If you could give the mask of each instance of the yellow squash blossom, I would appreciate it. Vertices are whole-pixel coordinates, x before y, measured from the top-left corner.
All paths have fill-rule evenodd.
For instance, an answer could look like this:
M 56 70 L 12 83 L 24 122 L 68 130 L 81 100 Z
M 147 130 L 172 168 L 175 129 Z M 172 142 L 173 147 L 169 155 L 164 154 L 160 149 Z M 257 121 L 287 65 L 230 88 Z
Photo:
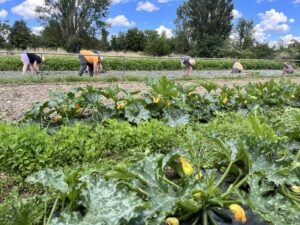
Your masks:
M 76 111 L 79 111 L 81 109 L 80 104 L 77 103 L 75 106 Z
M 202 192 L 200 191 L 198 191 L 194 193 L 193 196 L 195 198 L 201 198 L 202 194 Z
M 248 103 L 246 99 L 244 102 L 244 105 L 248 105 L 246 104 Z
M 224 103 L 222 104 L 227 104 L 228 100 L 227 96 L 225 96 L 222 101 Z
M 192 174 L 193 176 L 194 170 L 190 164 L 184 157 L 180 156 L 180 163 L 181 161 L 183 171 L 186 176 L 191 176 Z
M 180 224 L 178 219 L 175 217 L 170 217 L 166 219 L 166 224 L 169 225 L 179 225 Z
M 125 103 L 123 102 L 121 102 L 117 104 L 117 109 L 120 110 L 125 108 Z
M 295 96 L 294 93 L 293 95 L 292 93 L 291 98 L 293 98 L 294 100 Z
M 231 204 L 229 207 L 230 210 L 234 215 L 236 221 L 242 221 L 242 223 L 245 223 L 247 220 L 244 209 L 240 206 L 237 204 Z
M 201 172 L 201 171 L 198 173 L 197 173 L 196 177 L 194 178 L 198 181 L 202 179 L 203 175 Z
M 60 122 L 62 118 L 62 116 L 58 114 L 57 116 L 56 114 L 56 116 L 52 118 L 52 121 L 55 123 Z
M 300 193 L 300 186 L 292 186 L 291 189 L 294 193 Z
M 159 96 L 155 97 L 157 96 L 153 96 L 152 99 L 154 103 L 159 103 L 161 99 L 160 98 Z
M 188 94 L 189 98 L 193 93 L 194 92 L 189 92 Z

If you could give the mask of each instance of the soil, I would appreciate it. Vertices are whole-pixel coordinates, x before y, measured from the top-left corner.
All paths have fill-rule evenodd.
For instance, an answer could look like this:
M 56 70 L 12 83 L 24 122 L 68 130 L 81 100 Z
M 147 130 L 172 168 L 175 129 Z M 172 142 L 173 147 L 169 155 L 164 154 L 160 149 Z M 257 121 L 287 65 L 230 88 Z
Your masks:
M 65 84 L 61 83 L 33 84 L 9 85 L 0 85 L 0 121 L 7 121 L 16 122 L 22 119 L 23 114 L 31 109 L 33 103 L 47 100 L 49 91 L 54 90 L 68 90 L 75 87 L 84 87 L 88 85 L 91 85 L 95 87 L 105 87 L 109 85 L 109 83 L 100 82 L 94 83 L 90 83 L 78 82 L 76 83 L 71 83 Z M 271 79 L 269 78 L 261 78 L 257 79 L 253 78 L 247 79 L 236 79 L 232 80 L 216 79 L 212 80 L 221 86 L 225 85 L 229 86 L 236 85 L 245 85 L 251 82 L 265 82 Z M 136 90 L 145 91 L 147 88 L 144 83 L 140 82 L 115 82 L 114 85 L 117 85 L 127 90 Z M 289 78 L 294 82 L 300 84 L 300 77 L 296 77 L 294 78 Z M 195 81 L 182 81 L 179 83 L 191 84 Z M 198 91 L 203 94 L 204 89 L 199 88 Z

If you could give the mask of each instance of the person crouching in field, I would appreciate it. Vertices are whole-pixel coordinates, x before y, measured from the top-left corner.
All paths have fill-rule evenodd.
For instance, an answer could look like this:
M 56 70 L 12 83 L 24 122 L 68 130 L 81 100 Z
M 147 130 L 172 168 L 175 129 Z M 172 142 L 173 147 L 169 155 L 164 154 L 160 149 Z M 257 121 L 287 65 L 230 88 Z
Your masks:
M 283 70 L 283 74 L 284 76 L 287 72 L 287 74 L 291 74 L 294 73 L 294 67 L 293 69 L 292 65 L 290 65 L 287 61 L 286 63 L 285 61 Z
M 23 67 L 22 71 L 23 75 L 25 75 L 29 65 L 30 67 L 32 72 L 34 72 L 34 71 L 38 73 L 39 71 L 39 67 L 41 64 L 45 59 L 43 57 L 43 59 L 39 56 L 33 53 L 22 53 L 21 56 L 21 60 L 23 63 Z
M 242 65 L 239 60 L 235 60 L 234 64 L 233 64 L 231 73 L 240 73 L 244 70 Z
M 192 74 L 193 68 L 195 64 L 195 60 L 193 59 L 189 56 L 183 56 L 181 60 L 182 65 L 186 68 L 186 74 L 187 76 L 191 76 Z
M 94 72 L 96 76 L 102 68 L 102 65 L 103 57 L 99 57 L 101 56 L 96 52 L 95 51 L 81 50 L 80 53 L 79 57 L 80 63 L 80 70 L 79 72 L 80 78 L 86 70 L 87 66 L 88 67 L 88 71 L 90 76 L 92 77 L 94 74 Z

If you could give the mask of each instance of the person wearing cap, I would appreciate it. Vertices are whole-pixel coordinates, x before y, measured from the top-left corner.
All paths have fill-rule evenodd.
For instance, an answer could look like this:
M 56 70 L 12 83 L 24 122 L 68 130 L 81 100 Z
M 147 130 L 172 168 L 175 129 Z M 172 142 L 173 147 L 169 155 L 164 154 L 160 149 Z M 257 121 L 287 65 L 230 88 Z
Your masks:
M 287 72 L 287 74 L 291 74 L 294 73 L 294 68 L 292 67 L 293 66 L 289 64 L 291 63 L 286 62 L 285 61 L 283 70 L 283 74 L 284 76 Z
M 231 73 L 241 73 L 243 71 L 243 67 L 238 58 L 237 60 L 235 60 L 234 64 L 233 64 Z
M 39 67 L 45 59 L 43 57 L 43 59 L 39 56 L 37 54 L 31 53 L 22 53 L 21 56 L 21 60 L 23 64 L 22 72 L 24 76 L 25 75 L 29 65 L 31 70 L 33 73 L 34 71 L 38 73 L 39 71 Z
M 83 50 L 81 50 L 80 53 L 79 57 L 80 61 L 80 67 L 79 76 L 82 76 L 88 66 L 89 75 L 92 77 L 95 73 L 96 76 L 99 72 L 99 67 L 102 71 L 102 66 L 101 64 L 103 60 L 103 57 L 100 57 L 99 53 L 95 51 Z
M 195 60 L 193 59 L 189 56 L 183 56 L 181 60 L 182 65 L 184 65 L 186 67 L 187 71 L 187 75 L 190 76 L 191 76 L 193 69 L 193 68 L 195 64 Z

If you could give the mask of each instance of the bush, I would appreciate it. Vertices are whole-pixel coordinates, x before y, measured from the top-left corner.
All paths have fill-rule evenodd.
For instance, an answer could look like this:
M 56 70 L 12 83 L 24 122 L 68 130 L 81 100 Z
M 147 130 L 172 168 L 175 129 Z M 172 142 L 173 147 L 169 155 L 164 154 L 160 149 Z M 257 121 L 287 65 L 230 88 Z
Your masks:
M 158 59 L 138 58 L 111 58 L 107 57 L 103 63 L 105 70 L 135 70 L 139 71 L 160 70 L 178 70 L 182 69 L 180 59 L 164 59 L 156 58 Z M 77 57 L 73 56 L 46 56 L 46 60 L 42 66 L 42 70 L 49 71 L 64 71 L 71 70 L 71 71 L 79 69 L 79 61 Z M 226 69 L 226 70 L 231 68 L 233 64 L 233 60 L 224 60 L 221 59 L 217 60 L 197 60 L 196 64 L 194 69 L 199 70 L 208 70 L 212 69 L 219 70 Z M 245 69 L 253 70 L 264 69 L 281 69 L 283 66 L 282 62 L 278 61 L 266 60 L 242 60 L 241 62 Z M 0 56 L 0 71 L 12 71 L 21 70 L 22 66 L 22 62 L 18 56 Z

